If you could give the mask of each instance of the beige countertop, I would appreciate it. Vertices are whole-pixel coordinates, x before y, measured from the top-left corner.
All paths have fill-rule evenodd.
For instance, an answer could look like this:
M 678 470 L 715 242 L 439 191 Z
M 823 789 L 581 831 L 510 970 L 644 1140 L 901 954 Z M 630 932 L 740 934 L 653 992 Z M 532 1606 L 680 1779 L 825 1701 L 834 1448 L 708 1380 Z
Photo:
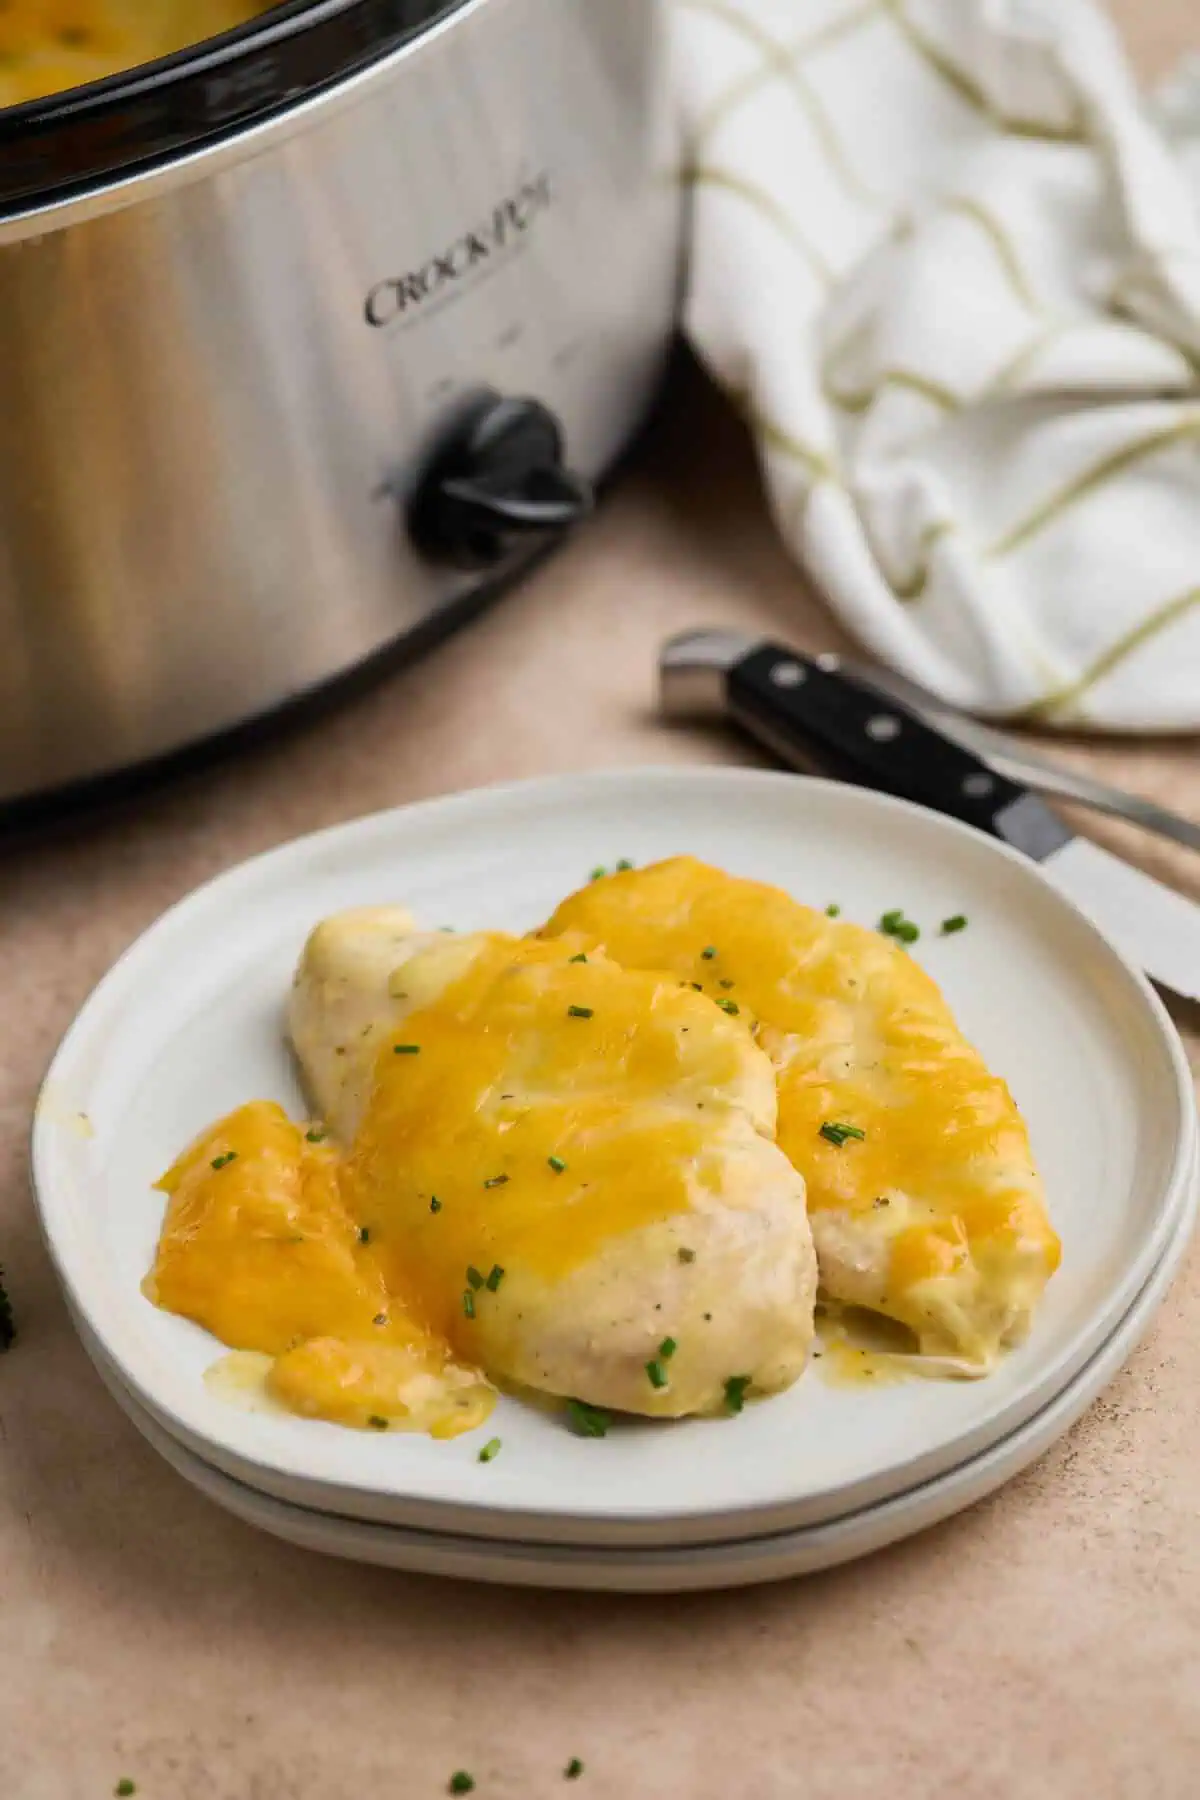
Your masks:
M 475 1772 L 479 1800 L 531 1800 L 560 1793 L 567 1758 L 586 1760 L 580 1794 L 605 1800 L 1196 1800 L 1200 1779 L 1200 1250 L 1129 1366 L 1066 1439 L 1000 1494 L 936 1530 L 854 1566 L 772 1588 L 670 1600 L 572 1596 L 466 1587 L 328 1561 L 252 1533 L 191 1491 L 140 1440 L 99 1385 L 73 1335 L 35 1230 L 27 1191 L 26 1135 L 38 1078 L 71 1016 L 115 955 L 169 903 L 210 874 L 297 833 L 427 794 L 545 771 L 648 762 L 754 760 L 732 737 L 664 731 L 653 719 L 652 666 L 659 639 L 690 624 L 722 621 L 829 647 L 838 638 L 772 537 L 741 431 L 693 372 L 682 372 L 662 416 L 586 534 L 465 634 L 339 712 L 52 841 L 4 851 L 0 874 L 0 1251 L 21 1321 L 20 1346 L 0 1364 L 0 1790 L 12 1800 L 99 1800 L 126 1773 L 151 1800 L 425 1800 L 460 1766 Z M 1069 755 L 1200 815 L 1200 747 L 1179 742 L 1067 747 Z M 1125 0 L 1119 8 L 1148 72 L 1200 35 L 1193 0 Z M 1200 1050 L 1200 1018 L 1179 1014 L 1193 1054 Z

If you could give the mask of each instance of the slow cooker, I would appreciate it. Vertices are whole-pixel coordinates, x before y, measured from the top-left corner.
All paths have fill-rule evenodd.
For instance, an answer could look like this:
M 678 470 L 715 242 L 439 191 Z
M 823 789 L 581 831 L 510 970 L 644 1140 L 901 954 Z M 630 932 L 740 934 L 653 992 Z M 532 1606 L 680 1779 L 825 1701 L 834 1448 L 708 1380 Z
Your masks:
M 297 0 L 158 61 L 0 110 L 0 803 L 22 801 L 170 753 L 308 693 L 398 640 L 415 642 L 570 529 L 647 407 L 672 336 L 678 290 L 679 196 L 671 177 L 657 6 L 644 0 Z

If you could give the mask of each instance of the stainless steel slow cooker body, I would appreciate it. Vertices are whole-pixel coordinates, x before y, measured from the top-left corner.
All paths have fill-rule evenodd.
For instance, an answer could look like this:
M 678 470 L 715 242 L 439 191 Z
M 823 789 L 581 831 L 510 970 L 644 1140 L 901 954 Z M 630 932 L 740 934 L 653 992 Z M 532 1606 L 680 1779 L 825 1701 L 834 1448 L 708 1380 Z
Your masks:
M 154 758 L 270 709 L 347 670 L 520 563 L 572 517 L 572 476 L 524 464 L 563 461 L 586 482 L 607 468 L 644 412 L 670 341 L 676 306 L 680 211 L 670 175 L 656 6 L 631 0 L 460 0 L 395 51 L 266 117 L 167 160 L 0 215 L 0 803 Z M 516 482 L 513 529 L 474 530 L 463 471 L 480 475 L 484 507 Z M 533 415 L 500 402 L 533 399 Z M 461 504 L 439 510 L 443 485 Z

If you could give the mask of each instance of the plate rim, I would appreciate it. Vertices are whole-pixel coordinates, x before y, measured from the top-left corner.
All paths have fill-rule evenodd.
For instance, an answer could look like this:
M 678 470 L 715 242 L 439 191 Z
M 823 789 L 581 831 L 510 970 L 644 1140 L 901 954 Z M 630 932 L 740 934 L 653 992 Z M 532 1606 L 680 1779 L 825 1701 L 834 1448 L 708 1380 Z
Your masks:
M 403 1486 L 306 1474 L 301 1457 L 268 1451 L 248 1457 L 206 1432 L 201 1404 L 164 1399 L 140 1377 L 138 1361 L 120 1354 L 120 1319 L 115 1320 L 117 1344 L 97 1319 L 56 1230 L 70 1232 L 71 1220 L 56 1216 L 52 1175 L 60 1139 L 52 1135 L 53 1113 L 45 1104 L 110 997 L 163 938 L 232 889 L 273 869 L 286 880 L 288 864 L 319 861 L 322 849 L 351 840 L 349 863 L 393 831 L 489 804 L 528 801 L 547 806 L 607 790 L 637 790 L 649 780 L 689 789 L 794 791 L 797 783 L 833 802 L 916 818 L 1016 867 L 1024 879 L 1034 881 L 1125 977 L 1151 1023 L 1172 1071 L 1176 1120 L 1175 1158 L 1165 1180 L 1155 1226 L 1094 1318 L 1121 1317 L 1161 1254 L 1183 1203 L 1196 1139 L 1196 1110 L 1187 1058 L 1169 1015 L 1145 977 L 1092 919 L 1054 885 L 1036 863 L 973 828 L 905 800 L 825 779 L 743 767 L 648 765 L 492 784 L 379 811 L 291 838 L 215 874 L 173 903 L 126 947 L 88 995 L 58 1044 L 39 1089 L 31 1136 L 30 1160 L 37 1216 L 56 1273 L 72 1304 L 112 1355 L 130 1389 L 173 1436 L 195 1447 L 232 1477 L 288 1500 L 283 1488 L 339 1493 L 342 1509 L 353 1503 L 364 1520 L 403 1511 L 414 1529 L 448 1529 L 472 1537 L 495 1538 L 520 1530 L 543 1541 L 595 1543 L 597 1529 L 626 1544 L 676 1534 L 682 1518 L 701 1540 L 716 1518 L 759 1519 L 758 1533 L 785 1529 L 798 1512 L 796 1501 L 724 1503 L 716 1510 L 586 1513 L 536 1505 L 505 1505 L 474 1498 L 415 1496 Z M 1077 1332 L 1074 1355 L 1060 1361 L 1055 1379 L 1038 1383 L 983 1425 L 955 1440 L 960 1454 L 940 1458 L 944 1469 L 1015 1429 L 1018 1411 L 1029 1417 L 1071 1381 L 1107 1334 L 1094 1328 Z M 430 1515 L 455 1522 L 442 1528 L 428 1523 Z M 865 1476 L 850 1491 L 871 1486 Z M 927 1465 L 923 1480 L 939 1472 Z

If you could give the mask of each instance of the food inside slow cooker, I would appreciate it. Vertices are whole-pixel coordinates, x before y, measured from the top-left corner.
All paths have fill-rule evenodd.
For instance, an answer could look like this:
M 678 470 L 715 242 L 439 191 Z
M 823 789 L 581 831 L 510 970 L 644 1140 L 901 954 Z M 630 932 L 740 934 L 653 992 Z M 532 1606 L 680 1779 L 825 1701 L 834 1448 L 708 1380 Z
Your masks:
M 0 0 L 0 106 L 13 105 L 75 87 L 156 59 L 236 27 L 271 9 L 276 0 Z

